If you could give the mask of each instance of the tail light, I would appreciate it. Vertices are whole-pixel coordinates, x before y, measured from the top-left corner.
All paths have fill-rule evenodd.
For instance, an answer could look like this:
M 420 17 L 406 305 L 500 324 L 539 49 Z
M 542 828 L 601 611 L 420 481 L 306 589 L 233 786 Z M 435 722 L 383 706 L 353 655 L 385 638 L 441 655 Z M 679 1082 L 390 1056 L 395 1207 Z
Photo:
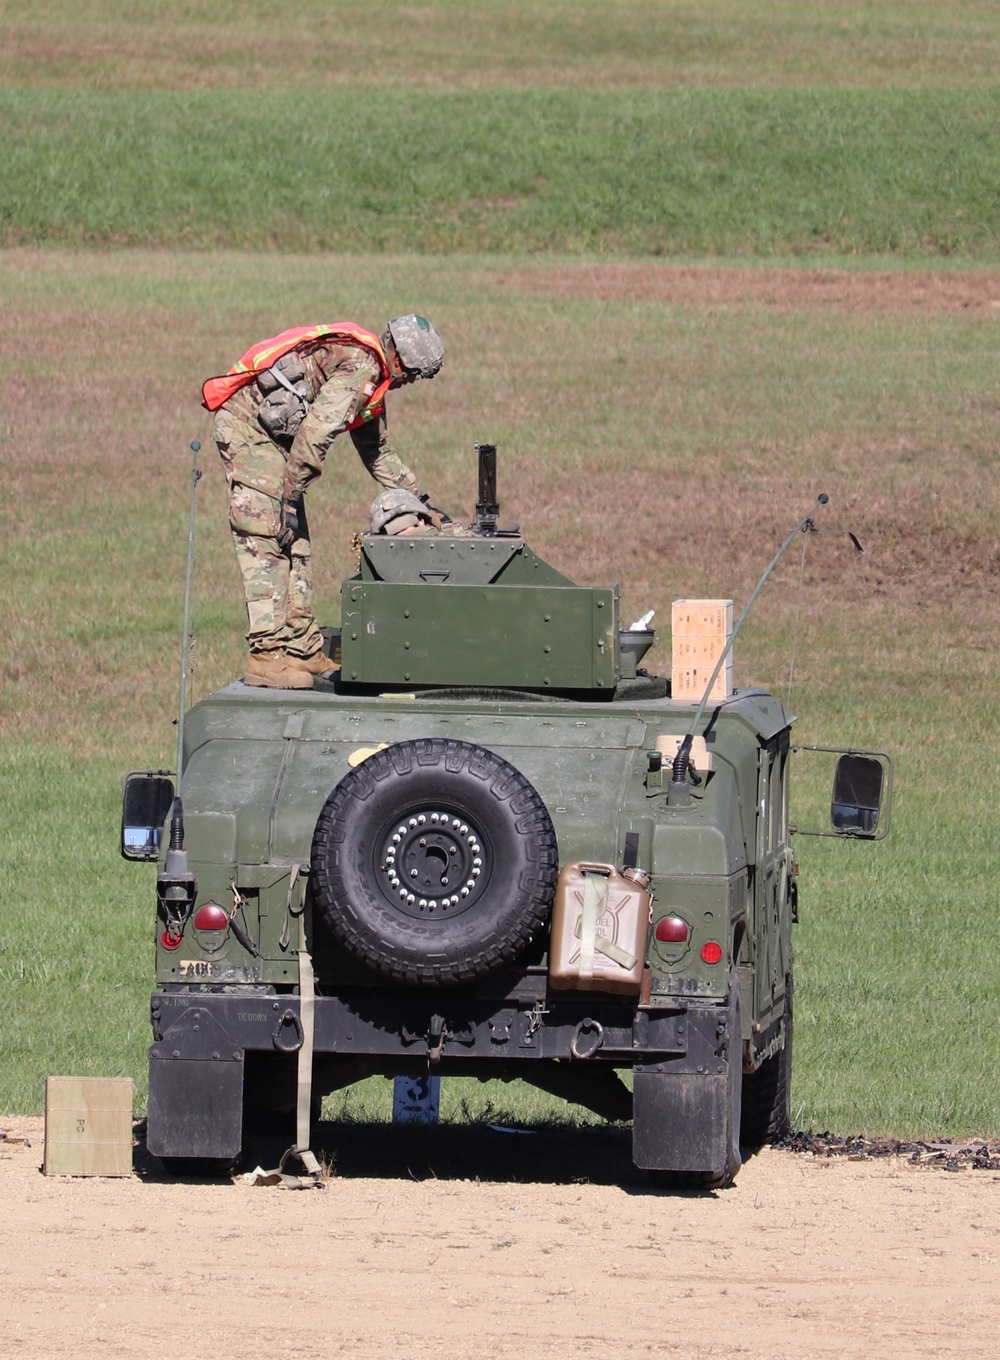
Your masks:
M 205 931 L 226 931 L 229 926 L 229 916 L 223 907 L 213 903 L 207 903 L 198 909 L 193 918 L 194 929 Z

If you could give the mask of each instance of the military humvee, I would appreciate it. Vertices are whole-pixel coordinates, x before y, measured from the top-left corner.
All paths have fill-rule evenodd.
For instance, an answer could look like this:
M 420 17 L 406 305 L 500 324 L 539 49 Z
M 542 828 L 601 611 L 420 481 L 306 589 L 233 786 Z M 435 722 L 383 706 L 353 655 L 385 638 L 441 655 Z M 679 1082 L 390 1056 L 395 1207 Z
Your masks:
M 148 1149 L 172 1164 L 235 1159 L 261 1111 L 299 1108 L 314 1109 L 319 1096 L 373 1074 L 519 1078 L 613 1119 L 632 1119 L 634 1162 L 659 1182 L 722 1186 L 739 1170 L 741 1146 L 757 1146 L 789 1129 L 796 865 L 789 831 L 792 714 L 770 693 L 748 688 L 702 704 L 672 699 L 668 680 L 640 667 L 654 633 L 620 627 L 618 587 L 578 587 L 535 553 L 518 531 L 498 528 L 494 449 L 481 445 L 477 537 L 361 537 L 357 572 L 342 584 L 342 624 L 327 640 L 341 670 L 313 691 L 262 690 L 236 682 L 194 705 L 184 719 L 177 798 L 170 772 L 136 772 L 126 777 L 121 852 L 130 859 L 158 859 L 156 969 L 149 1062 Z M 877 839 L 887 832 L 891 765 L 883 752 L 839 753 L 828 834 Z

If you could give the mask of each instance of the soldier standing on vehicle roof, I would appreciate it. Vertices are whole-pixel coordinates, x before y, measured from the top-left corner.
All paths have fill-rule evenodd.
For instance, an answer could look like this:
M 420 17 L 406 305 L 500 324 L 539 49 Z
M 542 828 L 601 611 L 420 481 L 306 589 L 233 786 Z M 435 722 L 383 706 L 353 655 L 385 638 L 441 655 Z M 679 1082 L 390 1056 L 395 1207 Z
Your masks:
M 302 689 L 313 687 L 313 677 L 335 668 L 322 651 L 322 638 L 311 608 L 311 551 L 302 495 L 319 475 L 333 440 L 346 429 L 370 474 L 383 487 L 418 493 L 416 478 L 391 447 L 386 434 L 385 393 L 440 371 L 445 347 L 434 327 L 423 317 L 411 314 L 391 319 L 380 338 L 351 321 L 298 327 L 252 346 L 224 376 L 209 379 L 203 386 L 203 405 L 216 413 L 213 431 L 224 465 L 230 496 L 230 522 L 245 591 L 250 655 L 244 682 L 255 686 Z M 453 523 L 437 511 L 438 522 Z

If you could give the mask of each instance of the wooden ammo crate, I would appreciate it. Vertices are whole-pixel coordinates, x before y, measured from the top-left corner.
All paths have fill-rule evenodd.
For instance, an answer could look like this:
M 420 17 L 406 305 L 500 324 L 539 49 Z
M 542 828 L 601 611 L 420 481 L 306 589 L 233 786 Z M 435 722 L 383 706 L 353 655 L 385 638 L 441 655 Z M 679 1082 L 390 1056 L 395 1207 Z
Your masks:
M 49 1077 L 46 1082 L 44 1175 L 109 1176 L 130 1176 L 132 1172 L 132 1116 L 133 1084 L 131 1079 Z
M 676 700 L 700 700 L 710 677 L 732 633 L 733 619 L 733 601 L 727 599 L 693 600 L 684 599 L 672 602 L 672 648 L 671 697 Z M 722 700 L 731 696 L 733 689 L 733 657 L 729 653 L 709 696 L 712 700 Z

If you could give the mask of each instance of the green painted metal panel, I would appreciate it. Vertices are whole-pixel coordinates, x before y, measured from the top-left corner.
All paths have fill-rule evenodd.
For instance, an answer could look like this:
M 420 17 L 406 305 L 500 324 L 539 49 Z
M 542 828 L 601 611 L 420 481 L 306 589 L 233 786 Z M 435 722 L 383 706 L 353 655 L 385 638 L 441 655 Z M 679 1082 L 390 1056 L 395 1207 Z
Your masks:
M 358 580 L 381 580 L 386 582 L 460 585 L 498 583 L 506 585 L 570 585 L 575 584 L 540 558 L 520 538 L 500 537 L 474 539 L 389 537 L 378 535 L 367 535 L 363 538 Z
M 397 685 L 499 686 L 545 690 L 614 690 L 619 674 L 616 589 L 567 586 L 443 585 L 437 589 L 423 585 L 355 580 L 345 583 L 342 602 L 342 673 L 345 680 L 364 684 Z

